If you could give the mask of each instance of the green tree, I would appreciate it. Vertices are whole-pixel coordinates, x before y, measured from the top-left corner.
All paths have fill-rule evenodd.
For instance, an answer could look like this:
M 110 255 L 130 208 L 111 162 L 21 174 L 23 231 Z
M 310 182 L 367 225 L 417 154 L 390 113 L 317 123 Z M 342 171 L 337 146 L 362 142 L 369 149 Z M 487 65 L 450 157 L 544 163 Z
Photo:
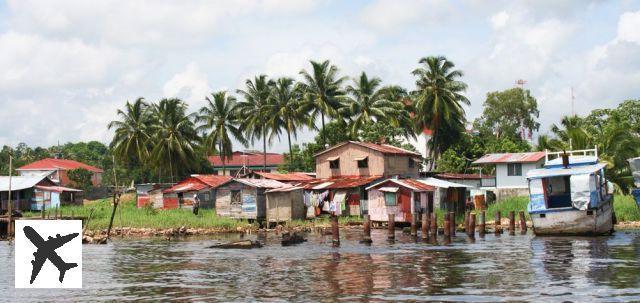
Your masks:
M 72 181 L 74 186 L 80 189 L 85 190 L 89 189 L 93 186 L 92 179 L 93 173 L 83 168 L 77 168 L 79 169 L 74 169 L 67 171 L 67 175 L 70 181 Z
M 117 114 L 120 120 L 114 120 L 108 124 L 108 129 L 114 129 L 114 135 L 112 140 L 110 146 L 115 156 L 121 161 L 127 163 L 132 161 L 136 161 L 141 163 L 147 159 L 149 155 L 148 143 L 150 138 L 149 129 L 148 105 L 143 98 L 138 98 L 134 103 L 126 102 L 124 110 L 117 109 Z
M 484 105 L 483 113 L 480 119 L 475 123 L 480 129 L 488 132 L 499 138 L 507 137 L 515 139 L 522 138 L 526 135 L 526 131 L 532 132 L 538 130 L 540 125 L 536 120 L 539 116 L 539 111 L 537 107 L 537 100 L 531 95 L 529 90 L 524 90 L 520 88 L 507 89 L 507 90 L 488 93 Z
M 462 106 L 470 104 L 469 100 L 462 94 L 468 86 L 458 79 L 463 76 L 462 70 L 454 70 L 455 64 L 442 56 L 423 58 L 418 62 L 422 65 L 411 73 L 417 77 L 415 91 L 410 93 L 413 98 L 415 113 L 414 120 L 416 131 L 421 131 L 425 128 L 432 130 L 432 138 L 429 143 L 430 156 L 432 165 L 445 150 L 463 134 L 466 120 L 465 112 Z
M 247 133 L 246 137 L 252 142 L 256 139 L 262 139 L 263 143 L 263 168 L 266 172 L 266 158 L 267 140 L 271 141 L 269 133 L 274 127 L 270 123 L 274 114 L 272 105 L 270 107 L 271 97 L 271 88 L 275 83 L 268 79 L 266 75 L 258 75 L 253 80 L 249 79 L 245 80 L 246 90 L 237 90 L 238 93 L 244 97 L 244 100 L 238 104 L 238 109 L 244 120 L 242 124 L 242 129 Z
M 291 135 L 297 138 L 297 129 L 302 126 L 313 127 L 313 121 L 309 118 L 307 106 L 302 101 L 302 89 L 295 82 L 292 78 L 284 77 L 278 79 L 274 84 L 271 91 L 271 101 L 268 106 L 273 107 L 266 111 L 273 113 L 272 120 L 269 124 L 273 126 L 272 134 L 279 135 L 282 130 L 286 132 L 290 157 L 294 155 L 292 148 Z M 292 170 L 293 166 L 288 169 Z
M 223 166 L 223 174 L 226 174 L 226 160 L 231 158 L 233 153 L 233 148 L 231 138 L 233 137 L 241 143 L 246 145 L 247 141 L 244 138 L 242 131 L 240 127 L 241 121 L 239 114 L 238 107 L 235 97 L 227 95 L 226 91 L 220 91 L 211 94 L 211 97 L 206 97 L 207 104 L 199 110 L 199 114 L 196 118 L 196 123 L 202 123 L 197 129 L 205 133 L 204 144 L 207 153 L 215 153 L 217 151 L 221 158 Z
M 160 167 L 168 167 L 172 182 L 175 181 L 174 175 L 181 175 L 198 169 L 198 158 L 195 152 L 196 147 L 200 140 L 193 121 L 192 122 L 193 115 L 187 115 L 187 104 L 179 99 L 162 99 L 158 103 L 151 106 L 151 119 L 150 130 L 152 134 L 153 147 L 150 154 L 151 161 Z
M 354 84 L 346 86 L 346 91 L 348 95 L 341 110 L 346 116 L 350 117 L 350 130 L 355 136 L 365 123 L 379 122 L 391 123 L 398 127 L 397 117 L 401 116 L 404 106 L 399 99 L 399 92 L 403 91 L 401 88 L 392 86 L 388 87 L 381 87 L 382 80 L 376 77 L 372 78 L 368 77 L 364 71 L 360 76 L 354 80 Z
M 338 68 L 331 64 L 328 59 L 322 62 L 310 61 L 312 68 L 311 73 L 303 69 L 300 73 L 303 78 L 303 82 L 302 87 L 304 91 L 305 100 L 312 105 L 312 112 L 315 117 L 318 113 L 321 116 L 322 130 L 325 130 L 325 117 L 338 117 L 338 109 L 341 105 L 341 100 L 344 95 L 342 88 L 342 84 L 346 78 L 338 76 Z M 327 137 L 322 136 L 322 145 L 327 144 Z M 322 135 L 327 132 L 321 131 Z

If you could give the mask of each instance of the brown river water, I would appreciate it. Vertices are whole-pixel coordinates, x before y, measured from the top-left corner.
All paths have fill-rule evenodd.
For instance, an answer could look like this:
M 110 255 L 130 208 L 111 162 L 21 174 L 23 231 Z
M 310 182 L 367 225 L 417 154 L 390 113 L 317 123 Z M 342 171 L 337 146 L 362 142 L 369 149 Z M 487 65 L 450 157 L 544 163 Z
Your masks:
M 308 242 L 296 246 L 282 247 L 277 236 L 269 234 L 266 247 L 250 250 L 225 250 L 204 248 L 219 241 L 238 240 L 238 235 L 194 237 L 168 241 L 159 238 L 143 239 L 117 239 L 106 245 L 83 245 L 83 289 L 55 290 L 36 290 L 14 289 L 13 246 L 7 242 L 0 242 L 0 301 L 14 302 L 33 301 L 75 302 L 116 301 L 199 301 L 210 302 L 283 301 L 306 302 L 429 301 L 511 302 L 516 301 L 555 302 L 640 302 L 640 231 L 620 231 L 609 237 L 578 238 L 572 237 L 536 237 L 531 234 L 514 236 L 489 234 L 472 242 L 460 232 L 450 245 L 418 243 L 398 231 L 395 243 L 387 243 L 385 230 L 372 230 L 373 245 L 359 244 L 361 230 L 342 230 L 341 248 L 331 248 L 331 236 L 308 234 Z

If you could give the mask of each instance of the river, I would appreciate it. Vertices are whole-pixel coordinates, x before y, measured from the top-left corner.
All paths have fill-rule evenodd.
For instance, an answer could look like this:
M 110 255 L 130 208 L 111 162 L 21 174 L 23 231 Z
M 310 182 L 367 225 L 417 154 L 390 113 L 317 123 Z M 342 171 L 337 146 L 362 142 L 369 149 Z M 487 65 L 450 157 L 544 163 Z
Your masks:
M 355 301 L 460 301 L 483 302 L 513 301 L 560 302 L 603 302 L 640 301 L 640 231 L 620 231 L 609 237 L 580 238 L 570 237 L 536 237 L 531 234 L 514 236 L 489 234 L 472 242 L 460 232 L 450 245 L 417 243 L 398 231 L 395 243 L 387 243 L 385 230 L 372 230 L 373 245 L 359 244 L 361 230 L 342 230 L 341 248 L 331 248 L 331 236 L 308 234 L 308 243 L 282 248 L 276 235 L 269 235 L 266 247 L 250 250 L 221 250 L 204 248 L 216 242 L 238 239 L 239 235 L 224 235 L 213 237 L 192 237 L 169 241 L 160 238 L 144 239 L 117 239 L 106 245 L 83 245 L 83 289 L 55 290 L 36 290 L 14 289 L 13 246 L 7 242 L 0 242 L 0 287 L 3 301 L 75 302 L 82 301 L 304 301 L 312 302 Z

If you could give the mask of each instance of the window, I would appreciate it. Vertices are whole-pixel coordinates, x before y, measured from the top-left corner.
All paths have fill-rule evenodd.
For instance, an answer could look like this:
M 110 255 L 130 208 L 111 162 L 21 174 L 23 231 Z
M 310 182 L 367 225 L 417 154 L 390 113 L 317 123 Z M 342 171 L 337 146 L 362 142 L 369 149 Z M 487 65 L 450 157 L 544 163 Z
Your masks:
M 359 168 L 368 168 L 368 158 L 363 158 L 365 159 L 361 159 L 357 160 L 358 169 Z
M 414 168 L 415 166 L 415 160 L 411 158 L 409 158 L 408 161 L 408 168 Z
M 392 192 L 386 192 L 384 193 L 385 205 L 388 206 L 396 206 L 397 204 L 396 197 L 397 199 L 396 193 Z
M 234 204 L 238 205 L 242 204 L 241 201 L 241 191 L 239 190 L 231 190 L 231 202 L 232 206 Z
M 330 168 L 331 169 L 338 169 L 340 168 L 340 164 L 339 159 L 334 159 L 336 160 L 332 160 L 329 162 Z
M 520 163 L 508 163 L 507 166 L 507 175 L 510 176 L 522 176 L 522 164 Z

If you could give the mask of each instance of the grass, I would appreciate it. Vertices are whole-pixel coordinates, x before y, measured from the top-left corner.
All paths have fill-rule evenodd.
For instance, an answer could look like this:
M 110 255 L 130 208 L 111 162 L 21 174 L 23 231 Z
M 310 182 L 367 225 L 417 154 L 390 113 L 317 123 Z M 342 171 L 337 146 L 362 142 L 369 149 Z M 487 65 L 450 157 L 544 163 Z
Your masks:
M 614 209 L 618 222 L 640 221 L 640 209 L 637 205 L 633 197 L 628 195 L 616 195 L 614 198 Z
M 114 228 L 120 227 L 166 229 L 171 228 L 178 228 L 184 226 L 188 228 L 234 229 L 238 227 L 245 227 L 249 225 L 248 221 L 244 220 L 237 220 L 225 217 L 220 217 L 216 215 L 215 210 L 210 210 L 200 209 L 199 214 L 196 216 L 190 211 L 184 209 L 158 210 L 150 208 L 137 208 L 135 204 L 135 196 L 129 195 L 125 195 L 122 199 L 114 218 Z M 111 199 L 101 199 L 82 206 L 63 206 L 60 211 L 62 216 L 73 216 L 88 218 L 92 209 L 94 210 L 87 228 L 89 230 L 100 230 L 108 228 L 110 218 L 112 210 Z M 25 216 L 37 217 L 41 216 L 41 212 L 26 212 Z

